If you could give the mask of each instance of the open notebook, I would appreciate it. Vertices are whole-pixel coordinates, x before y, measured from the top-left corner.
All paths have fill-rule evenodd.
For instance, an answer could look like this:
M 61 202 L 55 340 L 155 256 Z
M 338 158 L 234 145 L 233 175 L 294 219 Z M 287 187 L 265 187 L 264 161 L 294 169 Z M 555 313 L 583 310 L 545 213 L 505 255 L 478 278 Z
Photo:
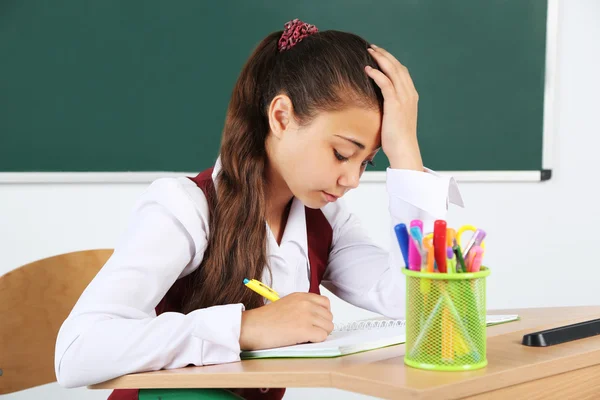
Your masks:
M 324 342 L 302 344 L 263 350 L 249 351 L 242 351 L 241 359 L 266 358 L 303 357 L 309 358 L 326 357 L 335 357 L 405 343 L 405 320 L 372 319 L 356 321 L 345 324 L 336 324 L 334 330 Z M 488 315 L 486 319 L 488 326 L 518 320 L 518 315 Z

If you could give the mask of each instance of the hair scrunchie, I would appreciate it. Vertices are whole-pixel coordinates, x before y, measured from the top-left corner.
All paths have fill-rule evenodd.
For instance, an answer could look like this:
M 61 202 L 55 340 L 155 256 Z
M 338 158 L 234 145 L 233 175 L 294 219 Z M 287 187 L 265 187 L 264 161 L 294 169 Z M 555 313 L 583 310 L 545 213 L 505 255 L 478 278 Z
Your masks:
M 305 38 L 313 34 L 318 32 L 318 28 L 314 25 L 309 24 L 302 21 L 296 18 L 288 22 L 284 26 L 284 31 L 281 36 L 278 42 L 278 48 L 280 52 L 290 49 Z

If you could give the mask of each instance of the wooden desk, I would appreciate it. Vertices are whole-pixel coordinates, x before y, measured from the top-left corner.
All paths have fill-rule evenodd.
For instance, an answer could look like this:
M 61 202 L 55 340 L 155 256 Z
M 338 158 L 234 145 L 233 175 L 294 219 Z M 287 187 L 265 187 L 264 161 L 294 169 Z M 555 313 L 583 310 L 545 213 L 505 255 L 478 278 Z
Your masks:
M 276 359 L 246 360 L 236 363 L 131 374 L 89 387 L 93 389 L 124 388 L 154 388 L 303 387 L 323 387 L 336 388 L 384 398 L 419 399 L 538 399 L 559 398 L 600 399 L 600 335 L 545 348 L 530 348 L 520 344 L 523 334 L 542 329 L 583 321 L 600 317 L 600 306 L 497 310 L 489 314 L 520 314 L 521 320 L 488 328 L 488 367 L 479 370 L 466 372 L 433 372 L 410 368 L 403 363 L 404 344 L 377 350 L 331 359 Z

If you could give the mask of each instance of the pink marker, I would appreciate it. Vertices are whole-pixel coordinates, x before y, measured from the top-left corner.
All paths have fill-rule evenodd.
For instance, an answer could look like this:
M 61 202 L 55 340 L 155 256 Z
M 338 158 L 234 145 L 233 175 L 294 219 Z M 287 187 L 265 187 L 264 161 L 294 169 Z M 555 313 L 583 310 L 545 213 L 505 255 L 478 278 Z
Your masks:
M 465 259 L 466 268 L 466 272 L 472 272 L 473 261 L 476 253 L 475 250 L 475 249 L 480 246 L 473 246 L 472 250 L 469 252 Z
M 422 260 L 420 251 L 415 242 L 415 241 L 411 234 L 410 236 L 408 254 L 409 270 L 416 271 L 421 271 Z M 423 222 L 419 220 L 412 220 L 410 226 L 411 227 L 416 226 L 420 228 L 421 234 L 423 229 Z
M 470 253 L 474 253 L 470 270 L 469 272 L 479 272 L 481 267 L 482 260 L 483 254 L 483 249 L 479 246 L 473 246 Z
M 417 226 L 420 228 L 422 234 L 423 230 L 423 221 L 419 220 L 412 220 L 410 226 L 410 227 Z

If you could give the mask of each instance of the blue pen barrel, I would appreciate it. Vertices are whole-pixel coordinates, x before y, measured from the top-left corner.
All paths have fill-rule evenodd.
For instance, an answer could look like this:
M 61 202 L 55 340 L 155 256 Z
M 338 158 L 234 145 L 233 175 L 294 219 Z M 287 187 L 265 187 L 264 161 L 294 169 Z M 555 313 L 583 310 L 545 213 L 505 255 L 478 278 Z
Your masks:
M 491 271 L 483 266 L 479 272 L 455 274 L 421 272 L 403 269 L 402 271 L 406 276 L 406 340 L 404 361 L 409 366 L 422 369 L 446 371 L 460 371 L 477 369 L 487 366 L 486 349 L 486 278 Z M 424 280 L 428 281 L 429 291 L 422 291 L 422 285 Z
M 409 241 L 409 237 L 406 225 L 403 223 L 399 223 L 394 228 L 396 236 L 406 268 L 408 268 L 409 262 L 408 257 Z

